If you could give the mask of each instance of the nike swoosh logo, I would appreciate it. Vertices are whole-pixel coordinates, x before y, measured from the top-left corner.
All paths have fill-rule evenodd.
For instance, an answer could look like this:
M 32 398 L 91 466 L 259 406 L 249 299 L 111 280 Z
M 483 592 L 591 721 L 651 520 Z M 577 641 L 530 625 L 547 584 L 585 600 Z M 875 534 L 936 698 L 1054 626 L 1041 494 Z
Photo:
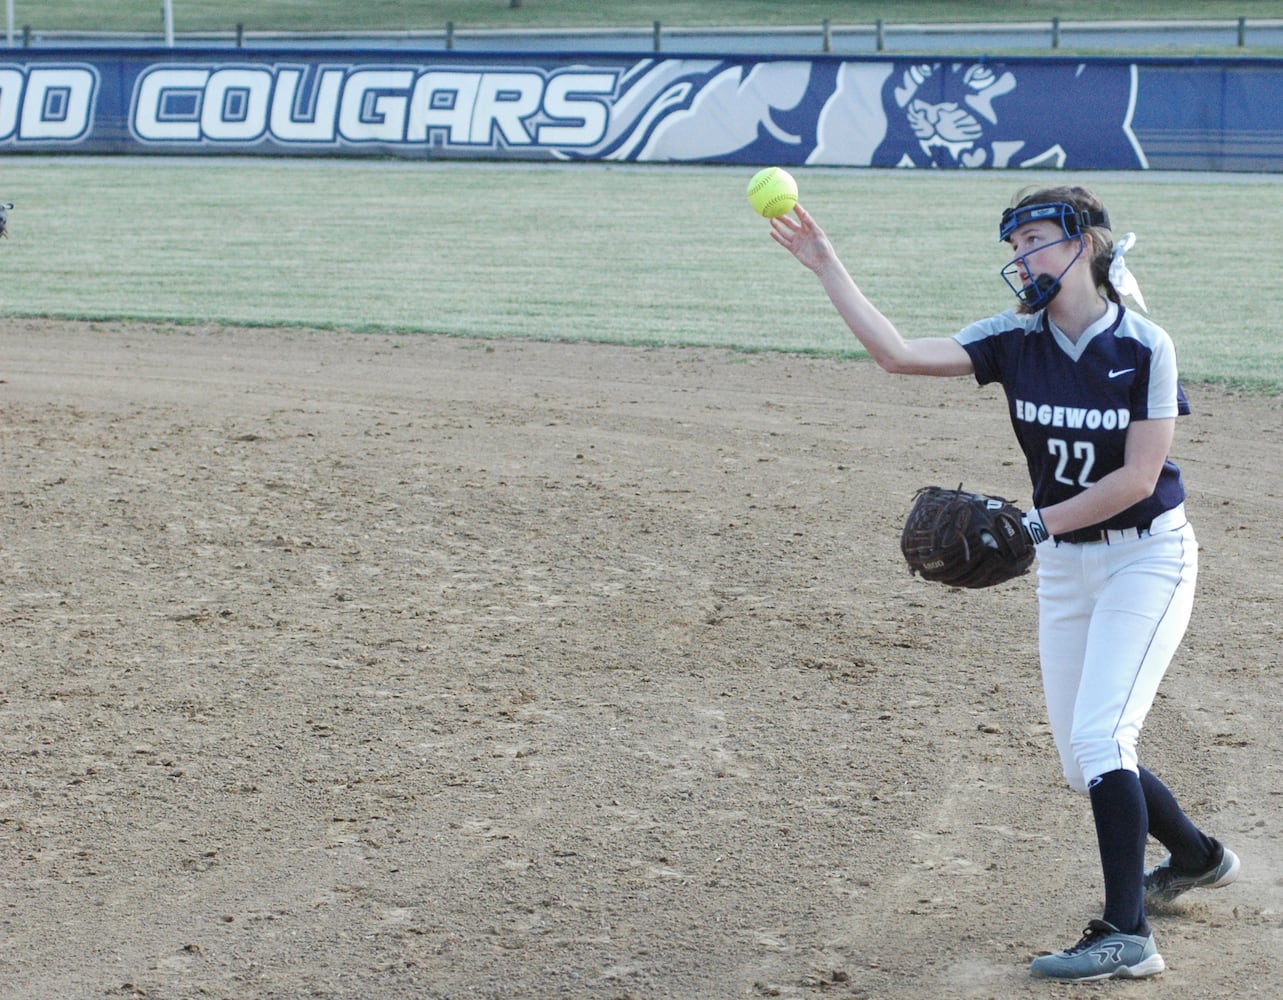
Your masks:
M 1111 369 L 1108 373 L 1108 378 L 1113 379 L 1136 370 L 1133 368 L 1127 368 L 1125 369 L 1115 370 Z

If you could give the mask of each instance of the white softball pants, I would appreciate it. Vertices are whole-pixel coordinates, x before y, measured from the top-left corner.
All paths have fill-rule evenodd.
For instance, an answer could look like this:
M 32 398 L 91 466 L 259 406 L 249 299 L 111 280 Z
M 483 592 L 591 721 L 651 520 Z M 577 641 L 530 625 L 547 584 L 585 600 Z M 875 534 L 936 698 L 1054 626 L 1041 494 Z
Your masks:
M 1094 777 L 1119 769 L 1137 771 L 1140 732 L 1159 685 L 1184 634 L 1191 615 L 1197 572 L 1197 542 L 1180 508 L 1151 534 L 1112 533 L 1110 540 L 1083 544 L 1045 542 L 1038 546 L 1041 669 L 1049 718 L 1066 779 L 1072 788 L 1083 793 Z

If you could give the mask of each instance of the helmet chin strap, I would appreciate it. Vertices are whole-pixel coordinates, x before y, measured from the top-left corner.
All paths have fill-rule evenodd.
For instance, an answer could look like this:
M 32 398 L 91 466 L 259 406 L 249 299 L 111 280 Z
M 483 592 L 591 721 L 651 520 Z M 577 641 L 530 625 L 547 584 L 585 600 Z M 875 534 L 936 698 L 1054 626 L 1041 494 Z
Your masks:
M 1028 307 L 1035 310 L 1041 309 L 1048 305 L 1056 296 L 1061 288 L 1060 280 L 1047 273 L 1038 275 L 1021 289 L 1017 294 L 1021 301 Z

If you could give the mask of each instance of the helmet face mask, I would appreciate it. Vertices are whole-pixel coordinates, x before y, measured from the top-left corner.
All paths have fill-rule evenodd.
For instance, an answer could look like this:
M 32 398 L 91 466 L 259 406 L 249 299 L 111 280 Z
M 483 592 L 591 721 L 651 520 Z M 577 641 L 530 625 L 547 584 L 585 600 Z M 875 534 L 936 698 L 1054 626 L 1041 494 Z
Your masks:
M 1109 226 L 1108 216 L 1104 211 L 1081 210 L 1066 202 L 1048 202 L 1024 205 L 1004 210 L 999 227 L 999 239 L 1006 242 L 1018 228 L 1032 222 L 1053 222 L 1058 224 L 1063 234 L 1059 240 L 1043 244 L 1028 253 L 1016 256 L 1002 268 L 1000 274 L 1008 286 L 1024 306 L 1032 310 L 1042 309 L 1054 299 L 1061 287 L 1061 280 L 1082 254 L 1084 249 L 1083 230 L 1090 226 Z M 1045 273 L 1034 275 L 1025 264 L 1031 255 L 1047 248 L 1071 240 L 1078 240 L 1078 250 L 1057 276 Z M 1021 271 L 1029 276 L 1027 281 L 1021 277 Z
M 1000 272 L 1003 279 L 1022 304 L 1034 311 L 1044 308 L 1054 299 L 1061 287 L 1061 280 L 1082 255 L 1084 243 L 1081 235 L 1063 237 L 1050 243 L 1044 243 L 1028 253 L 1016 256 Z M 1059 274 L 1054 276 L 1048 273 L 1033 274 L 1025 263 L 1029 257 L 1048 248 L 1072 240 L 1078 241 L 1077 250 Z M 1022 272 L 1029 277 L 1027 281 L 1022 278 Z

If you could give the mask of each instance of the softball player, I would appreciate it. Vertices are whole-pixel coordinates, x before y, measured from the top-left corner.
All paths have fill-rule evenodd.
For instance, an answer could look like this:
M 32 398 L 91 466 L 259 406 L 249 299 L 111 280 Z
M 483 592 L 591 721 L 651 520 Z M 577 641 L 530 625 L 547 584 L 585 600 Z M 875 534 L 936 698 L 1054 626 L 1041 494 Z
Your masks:
M 1032 974 L 1062 980 L 1147 977 L 1165 969 L 1146 918 L 1145 900 L 1169 900 L 1192 888 L 1224 886 L 1236 878 L 1240 864 L 1235 854 L 1192 824 L 1164 783 L 1138 764 L 1137 742 L 1155 693 L 1190 619 L 1197 571 L 1197 545 L 1183 508 L 1185 493 L 1180 471 L 1168 458 L 1178 414 L 1188 413 L 1171 340 L 1162 329 L 1122 304 L 1123 294 L 1144 302 L 1122 256 L 1135 240 L 1129 233 L 1115 245 L 1106 211 L 1095 194 L 1079 186 L 1023 191 L 1002 215 L 998 233 L 1015 254 L 1001 273 L 1018 300 L 1016 309 L 969 325 L 952 337 L 906 340 L 858 289 L 821 228 L 800 205 L 791 216 L 772 220 L 772 237 L 818 276 L 833 305 L 874 360 L 890 373 L 975 377 L 979 383 L 1001 382 L 1032 483 L 1034 504 L 1023 522 L 1038 551 L 1041 668 L 1048 715 L 1069 786 L 1090 796 L 1104 878 L 1106 906 L 1073 947 L 1034 959 Z M 1149 834 L 1171 852 L 1166 861 L 1146 873 L 1143 860 Z

